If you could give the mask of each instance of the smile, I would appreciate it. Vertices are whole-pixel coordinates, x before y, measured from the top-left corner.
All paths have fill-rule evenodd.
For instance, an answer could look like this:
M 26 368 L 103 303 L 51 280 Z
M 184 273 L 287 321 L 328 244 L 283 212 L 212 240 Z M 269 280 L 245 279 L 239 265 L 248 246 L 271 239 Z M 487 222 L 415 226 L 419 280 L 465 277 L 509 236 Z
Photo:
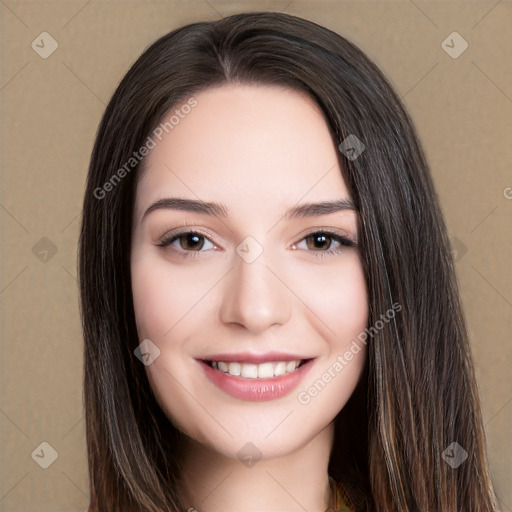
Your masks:
M 260 364 L 256 364 L 239 362 L 207 361 L 210 365 L 213 368 L 233 376 L 239 376 L 243 378 L 250 379 L 272 378 L 282 376 L 286 374 L 294 372 L 298 367 L 306 362 L 306 360 L 296 360 L 292 361 L 285 361 L 265 362 Z
M 298 386 L 312 367 L 315 358 L 310 359 L 285 361 L 270 361 L 257 364 L 233 361 L 221 361 L 197 360 L 208 380 L 218 388 L 232 397 L 246 401 L 267 401 L 286 396 Z

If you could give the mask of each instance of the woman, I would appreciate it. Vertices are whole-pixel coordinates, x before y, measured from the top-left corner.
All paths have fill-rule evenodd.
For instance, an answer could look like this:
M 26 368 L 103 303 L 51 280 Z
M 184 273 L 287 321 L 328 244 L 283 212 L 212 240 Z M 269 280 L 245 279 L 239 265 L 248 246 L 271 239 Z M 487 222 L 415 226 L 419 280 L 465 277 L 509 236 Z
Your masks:
M 335 33 L 306 20 L 279 13 L 249 13 L 182 27 L 159 39 L 135 62 L 113 95 L 99 127 L 89 169 L 82 221 L 79 270 L 85 349 L 84 392 L 92 511 L 246 511 L 250 510 L 463 511 L 498 511 L 486 459 L 484 434 L 472 360 L 446 229 L 424 155 L 407 112 L 381 72 L 357 47 Z

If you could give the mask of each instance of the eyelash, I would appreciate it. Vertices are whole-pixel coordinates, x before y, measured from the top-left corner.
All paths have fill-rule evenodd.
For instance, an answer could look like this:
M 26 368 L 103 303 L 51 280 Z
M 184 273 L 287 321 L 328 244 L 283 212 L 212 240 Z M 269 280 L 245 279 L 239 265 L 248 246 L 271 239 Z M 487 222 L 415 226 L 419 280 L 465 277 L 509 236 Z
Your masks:
M 338 248 L 325 250 L 307 250 L 307 252 L 313 252 L 317 258 L 321 258 L 340 253 L 344 250 L 345 247 L 352 247 L 358 245 L 355 242 L 329 229 L 323 229 L 308 233 L 298 242 L 301 242 L 315 235 L 323 234 L 336 241 L 341 245 Z M 215 245 L 215 243 L 205 234 L 196 230 L 190 230 L 172 234 L 168 237 L 164 237 L 157 246 L 164 248 L 170 245 L 181 237 L 185 235 L 195 234 L 205 238 Z M 187 259 L 197 257 L 202 251 L 189 251 L 179 250 L 181 251 L 176 251 L 181 257 Z

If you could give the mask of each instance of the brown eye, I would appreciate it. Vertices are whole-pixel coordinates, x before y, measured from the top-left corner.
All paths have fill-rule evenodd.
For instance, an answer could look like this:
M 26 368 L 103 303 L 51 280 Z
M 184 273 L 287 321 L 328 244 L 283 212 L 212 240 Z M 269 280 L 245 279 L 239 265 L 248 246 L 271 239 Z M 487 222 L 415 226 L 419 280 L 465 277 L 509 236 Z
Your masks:
M 190 231 L 180 233 L 171 235 L 162 239 L 158 246 L 162 247 L 171 246 L 179 253 L 195 253 L 205 252 L 203 250 L 214 248 L 214 244 L 204 235 L 198 232 Z M 211 247 L 205 246 L 205 242 L 210 244 Z
M 180 246 L 185 250 L 193 250 L 191 251 L 199 250 L 203 247 L 204 243 L 204 237 L 197 233 L 190 232 L 190 233 L 181 234 L 175 238 L 180 240 Z
M 314 250 L 327 250 L 330 248 L 332 236 L 320 232 L 308 236 L 305 240 L 312 241 L 311 245 L 308 241 L 307 245 L 309 249 Z
M 294 248 L 301 248 L 300 245 L 304 243 L 306 252 L 313 253 L 315 257 L 331 256 L 342 253 L 346 248 L 355 246 L 358 244 L 348 238 L 337 233 L 326 230 L 319 230 L 308 235 L 301 240 Z

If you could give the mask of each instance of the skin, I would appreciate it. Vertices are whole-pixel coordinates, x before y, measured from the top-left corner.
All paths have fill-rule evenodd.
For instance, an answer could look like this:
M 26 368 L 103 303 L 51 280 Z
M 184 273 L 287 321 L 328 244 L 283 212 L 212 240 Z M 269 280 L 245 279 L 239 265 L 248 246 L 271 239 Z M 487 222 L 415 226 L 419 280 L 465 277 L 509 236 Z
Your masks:
M 168 418 L 186 436 L 179 455 L 184 467 L 179 492 L 184 504 L 201 512 L 282 511 L 324 511 L 328 503 L 328 462 L 333 439 L 333 420 L 351 396 L 363 369 L 366 356 L 365 345 L 308 404 L 298 402 L 297 393 L 309 389 L 368 325 L 368 296 L 358 247 L 345 247 L 331 237 L 316 244 L 311 234 L 329 228 L 355 242 L 357 235 L 357 213 L 351 209 L 309 218 L 283 219 L 285 209 L 297 204 L 350 198 L 338 163 L 337 148 L 318 106 L 304 93 L 272 86 L 230 84 L 208 89 L 194 96 L 199 104 L 147 154 L 144 173 L 137 186 L 134 210 L 130 269 L 139 341 L 149 339 L 160 349 L 160 356 L 145 368 L 155 396 Z M 289 395 L 269 401 L 253 402 L 233 398 L 207 380 L 195 358 L 223 352 L 268 352 L 272 349 L 316 358 L 306 378 Z M 144 216 L 147 207 L 167 196 L 222 202 L 230 212 L 227 218 L 159 208 Z M 165 236 L 183 226 L 183 221 L 192 225 L 184 229 L 199 230 L 204 237 L 194 246 L 182 238 L 165 247 L 157 246 Z M 253 263 L 247 263 L 235 250 L 247 236 L 252 236 L 264 250 Z M 249 442 L 258 448 L 262 458 L 251 468 L 242 463 L 236 453 Z

